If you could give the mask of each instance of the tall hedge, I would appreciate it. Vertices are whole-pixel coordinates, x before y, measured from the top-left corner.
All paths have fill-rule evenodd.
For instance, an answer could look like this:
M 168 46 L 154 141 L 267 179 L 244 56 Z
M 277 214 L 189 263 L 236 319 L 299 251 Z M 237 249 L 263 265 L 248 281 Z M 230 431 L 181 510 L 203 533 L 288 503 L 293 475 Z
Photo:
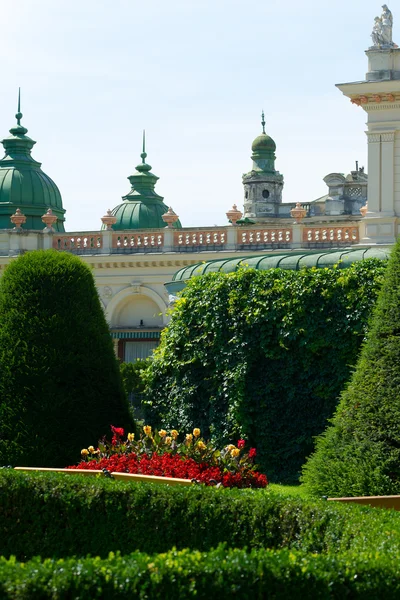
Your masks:
M 79 460 L 81 449 L 108 432 L 111 424 L 132 428 L 133 426 L 109 332 L 90 270 L 78 257 L 50 250 L 26 253 L 8 266 L 0 282 L 0 464 L 62 467 Z
M 375 301 L 385 267 L 381 260 L 371 259 L 357 263 L 346 269 L 310 269 L 297 272 L 277 269 L 267 271 L 243 270 L 230 274 L 212 274 L 192 279 L 176 304 L 169 327 L 164 333 L 148 374 L 147 395 L 147 417 L 153 424 L 186 429 L 197 426 L 220 443 L 234 442 L 242 436 L 259 451 L 257 460 L 272 481 L 291 482 L 297 480 L 301 466 L 312 451 L 314 436 L 321 433 L 335 409 L 338 396 L 349 376 L 365 332 L 370 310 Z
M 333 496 L 345 494 L 352 495 L 400 494 L 400 238 L 392 252 L 366 341 L 350 383 L 343 393 L 331 426 L 318 440 L 315 453 L 308 462 L 304 471 L 304 480 L 311 490 Z

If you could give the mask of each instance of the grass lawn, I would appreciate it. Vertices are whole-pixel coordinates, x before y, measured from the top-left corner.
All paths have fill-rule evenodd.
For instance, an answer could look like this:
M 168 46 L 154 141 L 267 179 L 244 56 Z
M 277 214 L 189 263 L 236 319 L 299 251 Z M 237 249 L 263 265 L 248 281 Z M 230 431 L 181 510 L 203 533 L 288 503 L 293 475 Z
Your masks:
M 276 493 L 287 496 L 293 496 L 305 498 L 309 498 L 310 496 L 302 485 L 295 485 L 291 486 L 287 485 L 273 484 L 272 483 L 268 485 L 267 490 Z

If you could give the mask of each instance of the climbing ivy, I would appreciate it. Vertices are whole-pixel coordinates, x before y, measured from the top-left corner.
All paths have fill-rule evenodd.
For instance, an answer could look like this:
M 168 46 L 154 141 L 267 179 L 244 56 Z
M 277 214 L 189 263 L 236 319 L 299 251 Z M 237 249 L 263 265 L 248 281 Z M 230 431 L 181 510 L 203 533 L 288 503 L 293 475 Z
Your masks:
M 376 258 L 354 263 L 350 268 L 315 268 L 296 271 L 277 269 L 262 271 L 245 268 L 230 274 L 214 273 L 191 279 L 173 310 L 170 325 L 163 333 L 161 343 L 147 372 L 145 408 L 147 418 L 152 424 L 189 430 L 193 426 L 200 427 L 205 437 L 212 437 L 219 443 L 235 442 L 241 436 L 258 449 L 258 462 L 272 480 L 286 482 L 297 480 L 301 465 L 313 449 L 313 438 L 322 432 L 336 406 L 338 396 L 349 376 L 365 333 L 370 310 L 375 302 L 386 264 Z

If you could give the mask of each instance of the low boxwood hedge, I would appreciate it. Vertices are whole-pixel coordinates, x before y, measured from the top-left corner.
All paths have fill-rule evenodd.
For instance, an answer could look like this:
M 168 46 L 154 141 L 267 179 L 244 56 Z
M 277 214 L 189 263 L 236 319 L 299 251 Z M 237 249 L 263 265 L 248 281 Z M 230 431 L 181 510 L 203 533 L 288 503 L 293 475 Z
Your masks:
M 207 553 L 186 550 L 180 551 L 172 550 L 165 554 L 152 556 L 137 552 L 125 557 L 111 554 L 107 559 L 91 558 L 58 560 L 50 559 L 43 561 L 37 558 L 24 564 L 11 560 L 0 559 L 0 599 L 23 600 L 34 598 L 49 599 L 73 598 L 81 600 L 98 598 L 117 599 L 183 599 L 187 598 L 206 599 L 210 598 L 251 600 L 264 598 L 285 600 L 294 598 L 313 599 L 338 598 L 398 599 L 400 594 L 400 580 L 398 576 L 398 561 L 393 557 L 352 553 L 344 556 L 308 555 L 297 551 L 281 550 L 253 550 L 249 551 L 220 547 Z
M 32 473 L 1 470 L 0 475 L 0 554 L 6 556 L 15 555 L 18 560 L 26 560 L 38 555 L 43 557 L 60 558 L 91 555 L 106 557 L 110 551 L 120 551 L 125 554 L 135 551 L 146 552 L 150 554 L 169 551 L 172 547 L 207 551 L 223 542 L 230 548 L 289 548 L 313 553 L 352 552 L 376 552 L 398 556 L 400 549 L 400 514 L 393 511 L 284 496 L 264 490 L 215 489 L 200 486 L 186 487 L 175 487 L 144 483 L 127 483 L 101 478 L 49 473 Z

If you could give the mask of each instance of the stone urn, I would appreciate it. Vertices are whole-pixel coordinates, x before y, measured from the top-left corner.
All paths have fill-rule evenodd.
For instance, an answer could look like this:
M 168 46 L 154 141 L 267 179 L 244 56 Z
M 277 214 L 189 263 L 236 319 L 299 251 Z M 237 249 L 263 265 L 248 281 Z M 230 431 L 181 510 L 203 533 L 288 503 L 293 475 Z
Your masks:
M 117 222 L 117 218 L 116 217 L 112 215 L 112 213 L 110 209 L 108 209 L 106 215 L 104 215 L 101 219 L 101 220 L 104 226 L 105 224 L 106 230 L 111 230 L 113 225 Z
M 26 223 L 26 216 L 22 214 L 21 210 L 18 207 L 15 212 L 10 218 L 11 222 L 14 224 L 14 229 L 19 230 L 21 229 L 21 225 Z
M 44 224 L 49 231 L 53 231 L 53 226 L 57 221 L 57 216 L 53 214 L 52 210 L 53 209 L 49 208 L 48 209 L 44 215 L 42 215 L 41 219 Z
M 172 207 L 169 207 L 167 212 L 164 214 L 162 216 L 163 221 L 166 223 L 168 228 L 172 228 L 174 224 L 178 221 L 179 217 L 173 210 Z
M 226 215 L 228 219 L 232 224 L 234 226 L 236 225 L 237 221 L 241 219 L 243 215 L 241 211 L 237 209 L 237 205 L 235 203 L 232 208 L 228 211 L 227 211 Z
M 368 211 L 368 202 L 366 202 L 366 204 L 362 207 L 359 209 L 362 217 L 365 217 Z
M 292 208 L 290 212 L 291 216 L 295 219 L 296 223 L 300 224 L 302 222 L 306 215 L 306 209 L 303 208 L 299 202 L 297 202 L 295 208 Z

